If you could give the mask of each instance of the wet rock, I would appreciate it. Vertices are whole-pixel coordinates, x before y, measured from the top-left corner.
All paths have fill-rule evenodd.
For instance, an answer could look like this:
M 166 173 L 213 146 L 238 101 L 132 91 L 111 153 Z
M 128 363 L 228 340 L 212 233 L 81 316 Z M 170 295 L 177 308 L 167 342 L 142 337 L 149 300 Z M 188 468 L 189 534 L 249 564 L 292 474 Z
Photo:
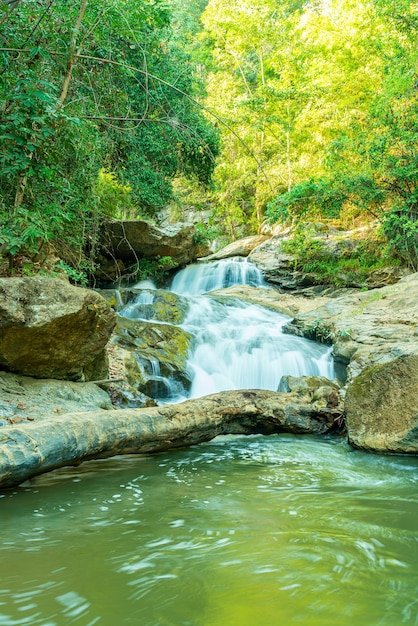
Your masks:
M 143 320 L 134 320 L 118 316 L 117 327 L 111 343 L 119 348 L 119 355 L 123 362 L 124 377 L 132 388 L 148 396 L 162 398 L 168 398 L 179 393 L 186 391 L 190 388 L 191 380 L 187 365 L 187 358 L 191 343 L 191 336 L 181 328 L 169 324 L 148 322 Z
M 376 452 L 390 452 L 414 454 L 418 454 L 418 354 L 401 356 L 385 364 L 366 367 L 352 383 L 348 388 L 345 403 L 348 436 L 351 444 L 356 447 Z
M 226 303 L 239 300 L 259 305 L 272 310 L 277 311 L 291 317 L 299 313 L 306 312 L 317 308 L 322 304 L 327 303 L 334 296 L 330 295 L 319 295 L 315 298 L 302 295 L 293 295 L 270 288 L 254 287 L 246 285 L 238 285 L 213 291 L 207 295 L 221 302 Z
M 183 323 L 187 315 L 189 308 L 189 303 L 187 298 L 166 290 L 158 289 L 124 289 L 120 291 L 120 295 L 125 305 L 120 311 L 121 316 L 133 319 L 138 318 L 174 324 L 179 324 Z
M 72 286 L 64 280 L 40 276 L 19 278 L 0 278 L 0 369 L 32 377 L 77 380 L 90 380 L 101 379 L 107 376 L 108 365 L 105 353 L 105 347 L 116 322 L 115 314 L 102 297 L 93 291 Z

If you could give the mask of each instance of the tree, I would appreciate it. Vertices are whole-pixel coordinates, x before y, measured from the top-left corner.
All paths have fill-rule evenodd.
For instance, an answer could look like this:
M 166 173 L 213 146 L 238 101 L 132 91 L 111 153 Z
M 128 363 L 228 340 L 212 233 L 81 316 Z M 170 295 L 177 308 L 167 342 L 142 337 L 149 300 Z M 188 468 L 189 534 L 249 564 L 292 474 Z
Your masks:
M 333 97 L 327 108 L 333 118 L 332 133 L 325 146 L 324 157 L 325 168 L 321 176 L 314 178 L 309 176 L 286 193 L 278 196 L 269 208 L 270 219 L 309 219 L 309 215 L 340 217 L 348 213 L 379 220 L 389 241 L 411 266 L 417 270 L 418 223 L 417 198 L 418 164 L 416 147 L 418 138 L 416 76 L 417 52 L 415 43 L 418 23 L 416 9 L 411 2 L 403 1 L 402 12 L 397 8 L 389 13 L 387 4 L 378 1 L 359 8 L 347 3 L 328 2 L 326 15 L 334 29 L 348 29 L 349 39 L 339 37 L 323 77 L 314 78 L 329 82 L 328 88 Z M 316 32 L 316 42 L 335 41 L 330 29 L 319 31 L 310 20 L 304 26 L 311 39 Z
M 95 235 L 101 214 L 112 209 L 101 206 L 97 191 L 97 176 L 102 169 L 115 175 L 101 180 L 129 189 L 130 212 L 152 215 L 161 208 L 172 195 L 170 180 L 180 171 L 207 184 L 210 177 L 217 149 L 216 133 L 193 102 L 193 82 L 188 59 L 171 40 L 170 13 L 165 5 L 146 0 L 138 7 L 120 0 L 97 1 L 73 0 L 62 5 L 53 0 L 37 3 L 27 0 L 6 16 L 0 53 L 2 80 L 0 91 L 0 139 L 2 146 L 0 181 L 2 191 L 0 209 L 3 225 L 0 232 L 0 244 L 14 262 L 17 253 L 34 254 L 45 241 L 52 245 L 72 263 L 81 264 L 87 245 L 94 257 Z

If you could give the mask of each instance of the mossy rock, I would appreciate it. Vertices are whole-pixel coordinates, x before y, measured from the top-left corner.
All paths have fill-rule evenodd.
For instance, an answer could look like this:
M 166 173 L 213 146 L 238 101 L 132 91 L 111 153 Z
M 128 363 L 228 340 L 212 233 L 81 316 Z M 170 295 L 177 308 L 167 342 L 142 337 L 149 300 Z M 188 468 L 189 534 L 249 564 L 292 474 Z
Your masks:
M 177 383 L 185 390 L 189 389 L 191 382 L 190 376 L 188 372 L 187 361 L 192 338 L 190 334 L 178 327 L 173 325 L 119 317 L 116 331 L 113 340 L 115 344 L 130 354 L 125 356 L 125 367 L 129 384 L 148 396 L 155 397 L 165 397 L 170 391 L 163 388 L 168 384 L 164 379 Z
M 368 367 L 349 385 L 346 396 L 345 405 L 348 436 L 351 444 L 355 447 L 378 452 L 390 452 L 418 454 L 418 354 L 411 354 L 401 356 L 387 363 Z
M 114 289 L 103 289 L 98 292 L 103 296 L 110 306 L 120 313 L 124 317 L 128 317 L 132 319 L 140 319 L 152 320 L 174 324 L 179 324 L 183 323 L 187 315 L 189 308 L 188 299 L 169 291 L 160 289 L 156 290 L 152 289 L 123 288 L 118 290 Z

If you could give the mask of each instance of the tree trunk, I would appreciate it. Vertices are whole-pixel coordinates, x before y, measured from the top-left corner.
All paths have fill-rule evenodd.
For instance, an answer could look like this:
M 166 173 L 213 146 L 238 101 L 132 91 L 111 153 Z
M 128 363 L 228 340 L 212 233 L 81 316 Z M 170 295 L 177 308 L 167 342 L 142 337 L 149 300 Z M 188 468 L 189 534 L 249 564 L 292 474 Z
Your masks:
M 68 55 L 66 72 L 59 100 L 63 105 L 67 97 L 68 91 L 72 76 L 73 69 L 77 59 L 76 48 L 77 36 L 78 36 L 83 18 L 88 4 L 88 0 L 81 0 L 81 3 L 78 15 L 76 20 L 71 39 L 70 44 L 69 57 Z M 80 54 L 81 48 L 78 51 Z
M 301 399 L 297 394 L 255 390 L 224 392 L 175 405 L 139 409 L 101 410 L 63 415 L 39 421 L 0 428 L 0 487 L 5 488 L 17 485 L 34 476 L 68 465 L 77 465 L 86 460 L 111 457 L 120 454 L 129 454 L 157 452 L 207 441 L 221 434 L 269 434 L 281 432 L 323 434 L 333 430 L 336 419 L 341 416 L 341 408 L 318 408 L 307 399 Z

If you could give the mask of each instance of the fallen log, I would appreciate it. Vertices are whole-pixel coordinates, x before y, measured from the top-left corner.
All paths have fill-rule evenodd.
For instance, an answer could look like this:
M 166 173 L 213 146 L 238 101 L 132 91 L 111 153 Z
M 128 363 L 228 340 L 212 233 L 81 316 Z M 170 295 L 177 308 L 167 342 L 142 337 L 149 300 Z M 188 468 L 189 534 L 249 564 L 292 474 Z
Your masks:
M 56 416 L 38 421 L 0 428 L 0 489 L 15 486 L 34 476 L 68 465 L 77 465 L 84 461 L 118 455 L 157 452 L 191 445 L 210 440 L 221 434 L 263 434 L 282 433 L 323 434 L 333 430 L 337 419 L 341 416 L 341 408 L 322 408 L 308 398 L 296 393 L 289 393 L 256 390 L 252 391 L 228 391 L 174 405 L 136 409 L 110 410 L 97 410 Z

